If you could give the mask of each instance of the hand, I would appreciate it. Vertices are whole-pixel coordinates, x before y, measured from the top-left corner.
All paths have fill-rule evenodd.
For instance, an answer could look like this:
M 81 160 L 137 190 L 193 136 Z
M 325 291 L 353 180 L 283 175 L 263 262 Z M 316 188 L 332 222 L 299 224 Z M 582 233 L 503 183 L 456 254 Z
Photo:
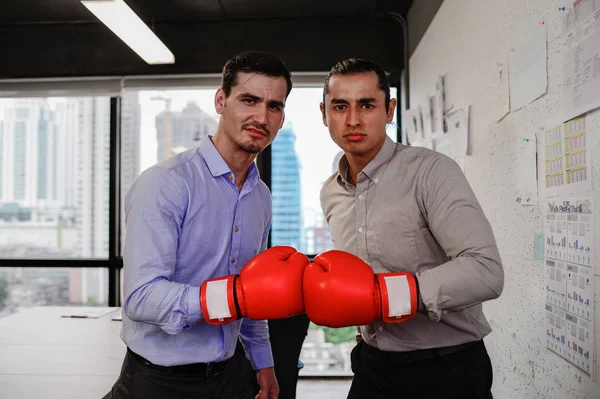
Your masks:
M 200 301 L 204 320 L 209 324 L 218 325 L 228 323 L 244 316 L 254 320 L 277 319 L 284 318 L 304 313 L 302 286 L 303 275 L 305 267 L 310 263 L 307 257 L 292 247 L 286 246 L 275 246 L 261 253 L 250 260 L 241 270 L 239 275 L 232 275 L 208 280 L 203 283 L 200 290 Z
M 418 297 L 415 277 L 411 274 L 403 272 L 375 274 L 370 266 L 357 257 L 344 251 L 332 250 L 319 254 L 305 270 L 303 284 L 304 300 L 307 316 L 316 324 L 335 328 L 370 324 L 375 320 L 382 320 L 389 323 L 402 322 L 410 319 L 416 315 Z
M 277 399 L 279 394 L 279 389 L 277 381 L 275 375 L 273 367 L 258 370 L 257 375 L 257 380 L 260 387 L 260 392 L 256 395 L 255 399 Z

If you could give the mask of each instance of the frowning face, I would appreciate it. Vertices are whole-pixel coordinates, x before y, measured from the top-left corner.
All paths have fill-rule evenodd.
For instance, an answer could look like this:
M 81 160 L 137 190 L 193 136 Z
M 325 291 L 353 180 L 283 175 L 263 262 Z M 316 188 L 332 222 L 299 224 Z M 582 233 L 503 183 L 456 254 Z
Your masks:
M 220 128 L 223 132 L 226 140 L 231 144 L 248 153 L 257 154 L 269 145 L 275 138 L 284 121 L 284 110 L 287 91 L 287 83 L 284 77 L 271 77 L 262 74 L 239 72 L 236 78 L 236 84 L 232 86 L 230 95 L 226 97 L 222 87 L 218 90 L 215 96 L 215 110 L 221 115 Z

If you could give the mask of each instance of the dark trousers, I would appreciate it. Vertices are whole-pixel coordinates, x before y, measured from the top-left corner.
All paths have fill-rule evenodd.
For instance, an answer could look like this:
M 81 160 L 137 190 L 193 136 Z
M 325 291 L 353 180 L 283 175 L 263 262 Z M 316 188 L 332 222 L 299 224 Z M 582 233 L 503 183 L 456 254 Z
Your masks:
M 491 399 L 492 371 L 491 363 L 483 342 L 483 340 L 474 345 L 454 353 L 415 362 L 398 362 L 384 356 L 378 350 L 368 346 L 363 342 L 359 343 L 353 350 L 351 356 L 352 369 L 355 375 L 349 392 L 348 399 L 363 399 L 367 398 L 382 399 Z
M 302 346 L 306 336 L 310 322 L 306 314 L 300 315 L 278 320 L 269 320 L 269 332 L 275 366 L 275 373 L 280 390 L 279 399 L 295 399 L 299 368 L 298 363 Z
M 216 364 L 207 371 L 202 369 L 202 365 L 193 370 L 173 368 L 167 370 L 149 366 L 128 351 L 123 363 L 120 376 L 111 390 L 103 399 L 175 399 L 253 399 L 257 393 L 256 374 L 245 355 L 242 345 L 238 342 L 234 355 L 225 362 Z

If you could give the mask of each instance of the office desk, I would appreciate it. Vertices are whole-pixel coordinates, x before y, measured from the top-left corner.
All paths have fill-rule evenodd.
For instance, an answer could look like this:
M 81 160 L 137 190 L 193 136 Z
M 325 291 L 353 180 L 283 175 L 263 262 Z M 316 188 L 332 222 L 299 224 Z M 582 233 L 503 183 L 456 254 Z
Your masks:
M 76 307 L 34 307 L 0 319 L 0 398 L 5 399 L 43 398 L 48 399 L 87 399 L 102 398 L 110 389 L 118 377 L 126 349 L 119 336 L 121 322 L 111 320 L 114 316 L 119 315 L 120 307 L 108 314 L 97 318 L 66 318 L 60 316 L 78 311 Z

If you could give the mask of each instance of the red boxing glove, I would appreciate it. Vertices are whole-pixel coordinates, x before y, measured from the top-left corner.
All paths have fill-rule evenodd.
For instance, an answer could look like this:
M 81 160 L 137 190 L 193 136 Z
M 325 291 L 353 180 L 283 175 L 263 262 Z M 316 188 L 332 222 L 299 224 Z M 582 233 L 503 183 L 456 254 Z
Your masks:
M 418 305 L 418 297 L 416 281 L 412 274 L 403 272 L 375 274 L 370 266 L 357 257 L 347 252 L 332 250 L 318 255 L 306 269 L 304 275 L 304 301 L 307 315 L 314 324 L 337 328 L 341 327 L 370 324 L 375 320 L 383 320 L 389 323 L 403 322 L 415 317 Z
M 288 246 L 275 246 L 261 253 L 253 258 L 242 268 L 239 275 L 234 275 L 208 280 L 203 283 L 200 290 L 200 301 L 204 319 L 207 323 L 215 325 L 224 324 L 245 317 L 256 320 L 284 318 L 304 313 L 304 307 L 302 293 L 303 272 L 309 261 L 305 255 Z

